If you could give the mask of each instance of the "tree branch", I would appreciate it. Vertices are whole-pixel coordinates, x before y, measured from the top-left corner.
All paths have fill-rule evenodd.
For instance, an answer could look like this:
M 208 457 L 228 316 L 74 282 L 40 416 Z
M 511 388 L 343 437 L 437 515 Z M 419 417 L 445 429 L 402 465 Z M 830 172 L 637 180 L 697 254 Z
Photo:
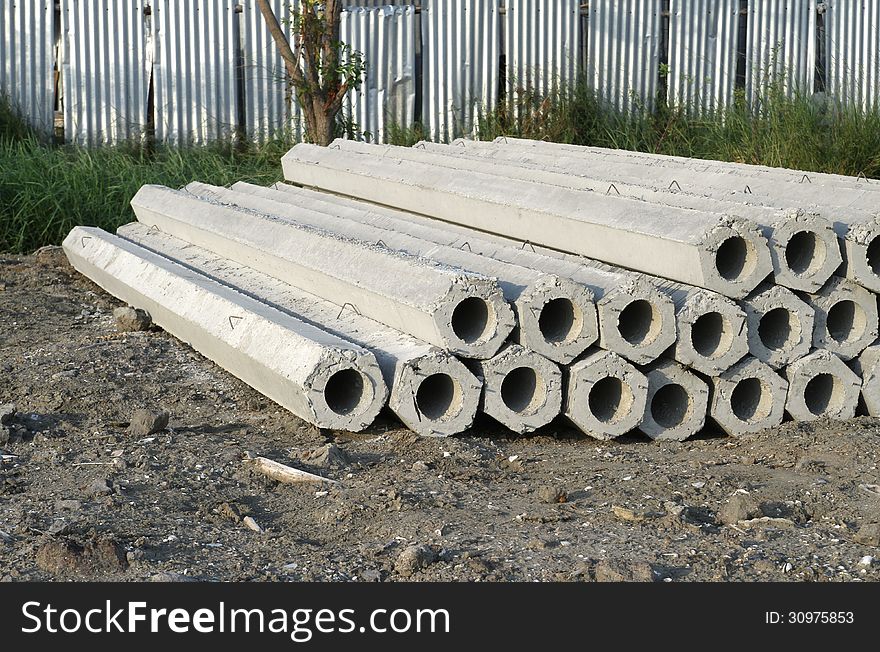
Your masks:
M 277 18 L 269 5 L 268 0 L 256 0 L 258 6 L 263 16 L 270 34 L 275 42 L 281 56 L 284 61 L 289 76 L 293 81 L 295 85 L 303 82 L 303 75 L 299 65 L 299 60 L 293 52 L 281 26 Z

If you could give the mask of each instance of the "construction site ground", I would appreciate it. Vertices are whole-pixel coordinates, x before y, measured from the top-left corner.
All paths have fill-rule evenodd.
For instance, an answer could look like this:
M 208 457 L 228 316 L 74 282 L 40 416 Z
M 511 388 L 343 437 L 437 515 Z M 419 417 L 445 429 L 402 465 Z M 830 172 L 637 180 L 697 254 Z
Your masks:
M 163 331 L 118 333 L 111 313 L 120 303 L 72 270 L 57 247 L 29 256 L 0 255 L 0 404 L 15 403 L 17 411 L 0 435 L 10 441 L 0 444 L 0 579 L 7 581 L 62 579 L 140 580 L 501 581 L 749 581 L 754 580 L 851 581 L 880 579 L 880 424 L 867 417 L 848 422 L 787 423 L 777 429 L 734 440 L 711 429 L 685 444 L 654 442 L 636 433 L 614 442 L 597 442 L 560 421 L 530 436 L 515 436 L 485 419 L 463 436 L 446 439 L 420 439 L 387 415 L 360 434 L 321 431 L 296 418 Z M 338 481 L 332 485 L 282 485 L 256 472 L 245 457 L 262 456 Z M 170 411 L 169 428 L 146 437 L 129 434 L 131 415 L 140 409 Z

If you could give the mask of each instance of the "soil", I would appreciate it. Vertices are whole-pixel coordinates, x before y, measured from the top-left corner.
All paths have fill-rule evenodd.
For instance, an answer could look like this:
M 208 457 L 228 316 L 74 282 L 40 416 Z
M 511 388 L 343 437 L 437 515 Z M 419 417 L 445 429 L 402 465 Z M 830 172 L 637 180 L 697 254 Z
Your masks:
M 388 414 L 363 434 L 319 430 L 296 418 L 163 331 L 118 332 L 112 312 L 121 304 L 72 270 L 57 247 L 25 257 L 0 256 L 0 404 L 16 405 L 0 432 L 0 476 L 0 578 L 7 581 L 74 579 L 181 581 L 185 580 L 500 581 L 512 580 L 639 581 L 746 580 L 880 580 L 880 422 L 865 417 L 849 422 L 787 423 L 773 430 L 734 440 L 711 431 L 685 443 L 656 443 L 636 434 L 615 442 L 595 442 L 560 421 L 531 436 L 514 436 L 487 419 L 456 439 L 423 439 L 407 431 Z M 338 481 L 335 485 L 284 485 L 256 472 L 247 455 L 265 457 Z

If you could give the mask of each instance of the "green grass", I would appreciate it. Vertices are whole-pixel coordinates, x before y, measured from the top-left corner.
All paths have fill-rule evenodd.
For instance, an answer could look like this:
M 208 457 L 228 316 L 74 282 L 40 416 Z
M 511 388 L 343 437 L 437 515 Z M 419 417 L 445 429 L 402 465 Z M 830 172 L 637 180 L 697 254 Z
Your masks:
M 880 110 L 869 112 L 816 101 L 805 95 L 787 96 L 778 88 L 766 83 L 757 101 L 750 104 L 739 91 L 733 105 L 714 114 L 697 118 L 659 101 L 655 112 L 638 109 L 628 116 L 606 108 L 582 81 L 570 88 L 544 97 L 526 93 L 517 93 L 512 109 L 508 103 L 478 118 L 478 138 L 490 140 L 503 135 L 568 143 L 800 169 L 811 171 L 880 177 Z
M 28 252 L 47 244 L 59 244 L 75 225 L 96 226 L 111 231 L 135 218 L 128 202 L 143 184 L 159 184 L 177 188 L 196 180 L 217 185 L 228 185 L 236 181 L 246 181 L 266 185 L 282 180 L 280 158 L 290 145 L 285 142 L 275 142 L 241 151 L 228 145 L 197 148 L 160 148 L 150 152 L 136 145 L 88 149 L 70 146 L 48 146 L 31 136 L 20 138 L 0 138 L 0 251 Z
M 501 135 L 766 165 L 880 178 L 880 114 L 818 104 L 808 97 L 789 98 L 771 86 L 765 86 L 758 101 L 750 106 L 740 94 L 732 106 L 714 115 L 696 118 L 658 102 L 660 108 L 652 113 L 642 109 L 625 116 L 605 108 L 583 82 L 546 97 L 518 93 L 514 112 L 507 104 L 478 117 L 478 137 L 489 140 Z M 280 158 L 292 143 L 283 140 L 241 149 L 225 143 L 207 147 L 146 149 L 138 144 L 98 148 L 52 145 L 40 140 L 0 97 L 0 251 L 28 252 L 46 244 L 59 244 L 74 225 L 98 226 L 110 231 L 134 218 L 128 201 L 144 183 L 179 187 L 196 180 L 224 186 L 240 180 L 266 185 L 281 180 Z M 385 140 L 394 144 L 411 145 L 427 136 L 420 125 L 407 128 L 390 127 Z

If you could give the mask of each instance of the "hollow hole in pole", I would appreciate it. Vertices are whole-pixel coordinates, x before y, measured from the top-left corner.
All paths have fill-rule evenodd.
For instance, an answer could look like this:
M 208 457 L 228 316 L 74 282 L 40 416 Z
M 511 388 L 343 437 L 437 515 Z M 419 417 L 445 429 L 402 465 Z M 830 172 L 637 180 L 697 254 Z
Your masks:
M 455 416 L 462 408 L 462 392 L 459 383 L 450 375 L 442 373 L 435 373 L 422 380 L 416 392 L 416 404 L 420 413 L 431 420 L 446 420 Z
M 657 424 L 664 428 L 674 428 L 685 422 L 690 410 L 690 398 L 685 388 L 678 384 L 670 383 L 658 389 L 652 397 L 650 408 L 652 417 Z
M 598 421 L 608 424 L 618 423 L 630 413 L 634 402 L 634 397 L 631 387 L 619 378 L 613 376 L 609 376 L 599 380 L 591 387 L 588 397 L 588 403 L 590 412 Z
M 347 416 L 355 412 L 362 402 L 365 394 L 365 378 L 359 371 L 349 368 L 334 373 L 328 380 L 325 386 L 324 393 L 325 400 L 330 410 L 341 416 Z
M 502 381 L 500 393 L 503 403 L 512 411 L 518 413 L 531 414 L 537 411 L 546 401 L 546 386 L 543 378 L 533 367 L 518 367 L 509 372 Z

